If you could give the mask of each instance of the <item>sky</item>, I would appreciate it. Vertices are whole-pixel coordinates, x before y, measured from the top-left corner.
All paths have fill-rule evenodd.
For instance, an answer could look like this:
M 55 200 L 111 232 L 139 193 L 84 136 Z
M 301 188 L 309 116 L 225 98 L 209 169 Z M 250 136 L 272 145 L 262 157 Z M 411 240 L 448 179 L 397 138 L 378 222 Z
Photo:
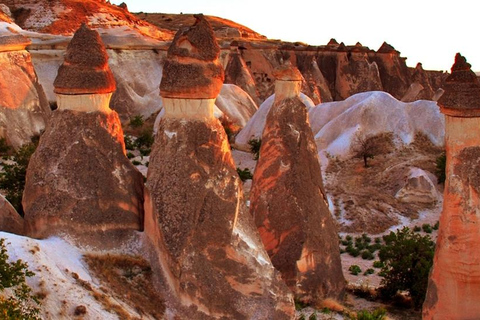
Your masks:
M 420 61 L 426 70 L 450 70 L 456 53 L 460 52 L 472 66 L 473 71 L 480 71 L 480 0 L 405 0 L 401 1 L 383 0 L 298 0 L 292 1 L 274 0 L 162 0 L 158 1 L 146 0 L 110 0 L 115 4 L 126 3 L 130 12 L 197 13 L 216 16 L 237 22 L 271 39 L 279 39 L 293 42 L 298 41 L 313 45 L 325 45 L 332 38 L 351 46 L 358 42 L 376 51 L 385 40 L 399 51 L 402 56 L 407 58 L 407 65 L 413 67 Z

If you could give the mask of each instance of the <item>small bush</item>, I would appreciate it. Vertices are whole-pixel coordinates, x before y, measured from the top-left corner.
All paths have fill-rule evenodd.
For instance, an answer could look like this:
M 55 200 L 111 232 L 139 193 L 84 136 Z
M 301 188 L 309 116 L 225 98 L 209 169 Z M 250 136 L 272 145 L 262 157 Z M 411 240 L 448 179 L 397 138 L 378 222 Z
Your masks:
M 356 257 L 360 255 L 360 251 L 359 249 L 352 246 L 347 246 L 346 248 L 346 252 L 348 252 L 352 257 Z
M 136 166 L 141 165 L 141 162 L 137 160 L 133 160 L 132 163 L 135 167 Z
M 381 244 L 382 243 L 382 239 L 380 237 L 376 237 L 374 241 L 376 245 L 377 244 Z
M 437 221 L 433 227 L 433 230 L 438 230 L 439 228 L 439 221 Z
M 8 262 L 8 258 L 9 258 L 5 244 L 5 239 L 0 239 L 0 290 L 2 293 L 0 297 L 0 319 L 18 319 L 35 320 L 40 319 L 38 306 L 39 302 L 37 298 L 31 294 L 32 289 L 26 284 L 26 277 L 31 277 L 35 274 L 28 270 L 28 265 L 21 260 L 18 260 L 14 262 Z M 5 289 L 11 289 L 9 293 L 5 293 Z
M 384 265 L 382 261 L 374 261 L 373 263 L 373 267 L 376 268 L 382 268 Z
M 422 226 L 422 230 L 426 233 L 430 233 L 428 234 L 432 233 L 432 228 L 430 224 L 423 224 Z
M 251 152 L 254 156 L 254 160 L 258 160 L 262 141 L 260 140 L 262 139 L 252 139 L 248 141 L 248 143 L 250 146 L 250 150 Z
M 351 235 L 348 235 L 344 238 L 348 241 L 352 241 L 353 239 Z
M 5 196 L 8 200 L 22 217 L 24 214 L 22 203 L 22 199 L 24 187 L 25 187 L 26 171 L 31 157 L 35 151 L 36 147 L 34 143 L 24 144 L 18 151 L 16 151 L 11 159 L 16 163 L 10 164 L 3 163 L 3 172 L 0 172 L 0 189 L 5 190 Z
M 144 124 L 144 120 L 142 115 L 138 115 L 130 119 L 130 121 L 129 125 L 133 128 L 138 128 L 140 127 Z
M 124 135 L 124 139 L 125 147 L 127 150 L 135 150 L 136 147 L 134 142 L 132 140 L 130 136 Z
M 373 268 L 369 268 L 364 272 L 364 276 L 365 274 L 366 276 L 372 274 L 376 273 L 375 272 Z
M 439 185 L 440 183 L 444 183 L 446 179 L 446 171 L 445 173 L 446 167 L 446 153 L 442 153 L 436 160 L 436 174 L 438 181 Z
M 243 169 L 237 168 L 237 172 L 240 178 L 243 182 L 249 179 L 252 179 L 253 177 L 253 176 L 248 168 Z
M 362 310 L 358 312 L 357 312 L 356 316 L 348 316 L 353 320 L 382 320 L 386 319 L 386 310 L 382 308 L 380 308 L 371 312 L 367 310 Z
M 356 276 L 362 272 L 361 268 L 357 265 L 352 265 L 349 267 L 349 271 L 351 274 Z
M 0 155 L 6 155 L 10 150 L 10 146 L 8 146 L 8 145 L 5 138 L 0 138 Z
M 420 232 L 422 230 L 420 226 L 414 226 L 413 231 L 416 232 Z
M 362 236 L 362 240 L 366 243 L 371 243 L 371 239 L 367 234 L 363 233 Z
M 133 153 L 129 152 L 127 152 L 127 155 L 126 155 L 128 159 L 131 159 L 135 157 L 135 155 Z
M 361 255 L 362 259 L 367 260 L 373 260 L 374 258 L 373 252 L 372 254 L 369 250 L 365 250 L 363 251 L 362 251 Z
M 384 265 L 379 275 L 383 277 L 380 290 L 381 294 L 386 298 L 392 298 L 396 295 L 398 291 L 404 290 L 408 291 L 415 307 L 419 308 L 424 301 L 427 287 L 429 271 L 433 263 L 434 249 L 434 244 L 428 235 L 423 236 L 410 230 L 407 226 L 402 229 L 384 236 L 386 245 L 380 250 L 379 255 L 380 260 Z

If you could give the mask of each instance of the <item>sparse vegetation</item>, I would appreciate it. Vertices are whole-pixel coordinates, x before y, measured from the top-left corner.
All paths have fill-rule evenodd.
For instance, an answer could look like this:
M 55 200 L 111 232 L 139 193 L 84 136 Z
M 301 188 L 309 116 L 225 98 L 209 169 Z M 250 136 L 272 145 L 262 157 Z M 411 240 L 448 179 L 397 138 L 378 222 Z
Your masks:
M 143 156 L 147 156 L 151 153 L 151 148 L 154 142 L 153 130 L 151 129 L 145 129 L 147 130 L 143 130 L 139 137 L 135 140 L 135 145 Z
M 433 227 L 433 230 L 438 230 L 439 228 L 439 221 L 437 221 Z
M 357 133 L 354 138 L 351 144 L 351 151 L 354 156 L 358 158 L 362 158 L 364 163 L 364 167 L 367 168 L 369 159 L 373 159 L 376 155 L 389 152 L 393 145 L 393 133 L 389 133 L 378 135 L 362 135 L 359 133 Z
M 35 274 L 28 269 L 28 265 L 21 260 L 18 260 L 14 262 L 8 262 L 8 255 L 5 243 L 5 239 L 0 239 L 0 290 L 2 293 L 0 296 L 0 319 L 19 319 L 32 320 L 41 319 L 39 315 L 39 300 L 32 294 L 32 290 L 26 283 L 26 278 L 34 275 Z M 4 291 L 9 288 L 8 292 Z
M 416 308 L 420 307 L 424 300 L 426 292 L 429 271 L 433 263 L 434 249 L 434 244 L 428 235 L 423 236 L 410 230 L 407 226 L 402 229 L 384 236 L 385 246 L 380 250 L 379 255 L 380 260 L 384 265 L 380 274 L 383 278 L 381 284 L 380 293 L 386 298 L 392 299 L 399 291 L 403 290 L 408 291 L 413 303 Z
M 141 115 L 137 115 L 130 119 L 129 125 L 133 128 L 138 128 L 142 126 L 143 126 L 144 122 L 143 116 Z
M 438 181 L 439 185 L 440 183 L 444 183 L 446 179 L 446 171 L 445 173 L 446 167 L 446 154 L 444 151 L 436 160 L 436 174 Z
M 356 315 L 351 315 L 349 316 L 351 320 L 381 320 L 386 319 L 386 310 L 382 308 L 380 308 L 373 311 L 363 310 L 359 311 Z
M 422 230 L 426 233 L 430 233 L 428 234 L 432 233 L 432 229 L 431 225 L 426 223 L 427 224 L 423 224 L 422 226 Z
M 352 275 L 356 275 L 355 276 L 361 273 L 362 272 L 361 268 L 357 265 L 352 265 L 349 267 L 349 271 Z
M 250 146 L 250 150 L 251 152 L 254 156 L 254 160 L 258 160 L 260 155 L 259 152 L 260 154 L 261 143 L 262 143 L 261 139 L 251 139 L 247 142 Z
M 0 138 L 0 155 L 4 156 L 5 155 L 9 152 L 11 148 L 8 145 L 5 138 Z
M 24 214 L 22 200 L 23 192 L 25 185 L 26 172 L 30 159 L 36 148 L 36 144 L 32 143 L 29 143 L 24 145 L 9 158 L 14 163 L 3 163 L 3 172 L 0 172 L 0 189 L 4 191 L 7 199 L 22 217 Z
M 237 167 L 237 172 L 240 178 L 243 182 L 249 179 L 252 179 L 253 177 L 252 173 L 250 172 L 249 168 L 242 169 L 238 168 Z

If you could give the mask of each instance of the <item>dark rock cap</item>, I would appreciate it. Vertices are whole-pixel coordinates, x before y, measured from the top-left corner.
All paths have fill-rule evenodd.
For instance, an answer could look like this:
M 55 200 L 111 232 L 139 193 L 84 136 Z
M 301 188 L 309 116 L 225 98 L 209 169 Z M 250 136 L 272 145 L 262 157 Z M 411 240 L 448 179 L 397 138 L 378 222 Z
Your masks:
M 164 65 L 162 80 L 160 86 L 160 91 L 162 98 L 207 99 L 211 99 L 216 98 L 220 91 L 224 80 L 224 71 L 222 66 L 218 60 L 220 49 L 218 45 L 214 33 L 209 23 L 202 14 L 194 15 L 196 19 L 195 24 L 188 28 L 183 28 L 178 31 L 169 49 L 166 61 Z
M 395 48 L 386 42 L 383 42 L 383 43 L 379 49 L 378 48 L 377 53 L 399 53 Z
M 59 69 L 57 76 L 54 82 L 54 93 L 71 95 L 82 94 L 93 94 L 110 93 L 115 91 L 115 81 L 112 73 L 108 65 L 108 56 L 102 41 L 97 31 L 89 29 L 85 24 L 83 24 L 75 33 L 67 48 L 64 62 Z
M 445 81 L 444 87 L 445 91 L 441 98 L 438 101 L 439 106 L 440 105 L 442 112 L 448 115 L 460 117 L 480 117 L 480 83 L 475 73 L 471 70 L 471 66 L 461 54 L 457 53 L 455 58 L 455 62 L 451 69 L 451 73 Z
M 287 63 L 278 67 L 274 70 L 273 74 L 276 80 L 287 81 L 302 81 L 303 77 L 299 70 L 295 67 L 290 64 L 292 63 Z

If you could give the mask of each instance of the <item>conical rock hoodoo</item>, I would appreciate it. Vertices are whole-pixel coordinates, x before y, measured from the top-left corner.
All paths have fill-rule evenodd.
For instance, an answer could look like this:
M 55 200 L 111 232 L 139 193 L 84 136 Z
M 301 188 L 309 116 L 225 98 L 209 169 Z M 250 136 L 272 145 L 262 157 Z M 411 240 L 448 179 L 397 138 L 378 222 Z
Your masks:
M 98 81 L 85 83 L 81 78 L 86 77 L 90 74 L 111 74 L 107 62 L 107 56 L 103 45 L 98 46 L 99 34 L 82 26 L 73 37 L 72 42 L 67 49 L 65 64 L 60 69 L 55 84 L 59 102 L 58 109 L 53 114 L 28 167 L 23 202 L 25 213 L 25 233 L 31 237 L 42 238 L 52 235 L 67 235 L 79 244 L 105 248 L 115 248 L 136 230 L 141 230 L 143 225 L 143 178 L 126 157 L 121 124 L 116 112 L 109 109 L 108 104 L 115 85 L 113 78 L 103 77 Z M 67 71 L 79 69 L 85 63 L 81 55 L 85 50 L 84 46 L 78 46 L 78 36 L 84 45 L 93 44 L 95 50 L 87 49 L 91 57 L 95 57 L 95 67 L 79 73 Z
M 250 209 L 261 236 L 262 240 L 274 266 L 281 272 L 284 280 L 299 300 L 310 303 L 316 303 L 326 298 L 342 299 L 346 283 L 342 273 L 337 233 L 333 219 L 328 209 L 322 182 L 321 170 L 317 156 L 317 150 L 312 132 L 309 126 L 307 112 L 305 106 L 298 97 L 301 81 L 298 70 L 288 66 L 276 71 L 276 97 L 275 102 L 268 115 L 263 133 L 259 160 L 255 170 L 250 198 L 251 204 Z
M 221 318 L 232 319 L 290 319 L 295 315 L 292 296 L 281 280 L 279 274 L 273 267 L 263 247 L 244 203 L 241 182 L 236 171 L 227 137 L 219 121 L 214 118 L 209 109 L 220 89 L 215 81 L 209 82 L 206 92 L 217 94 L 190 94 L 198 90 L 194 86 L 183 91 L 179 88 L 171 87 L 169 78 L 178 75 L 175 71 L 169 72 L 167 68 L 162 79 L 161 88 L 170 88 L 167 92 L 161 91 L 166 107 L 175 107 L 173 100 L 181 101 L 183 113 L 167 112 L 160 123 L 150 159 L 145 207 L 145 231 L 152 248 L 150 256 L 152 267 L 158 274 L 157 285 L 168 291 L 167 304 L 177 316 L 199 319 Z M 198 70 L 207 70 L 209 65 L 217 65 L 219 51 L 211 46 L 212 41 L 216 45 L 209 25 L 201 16 L 197 16 L 197 23 L 191 29 L 182 31 L 181 37 L 177 35 L 172 46 L 178 46 L 177 40 L 193 38 L 190 32 L 207 44 L 201 45 L 189 55 L 182 58 L 196 65 Z M 176 49 L 169 52 L 169 59 L 175 59 Z M 200 79 L 200 88 L 206 83 Z M 185 47 L 190 48 L 189 44 L 183 43 Z M 212 56 L 209 51 L 217 53 Z

